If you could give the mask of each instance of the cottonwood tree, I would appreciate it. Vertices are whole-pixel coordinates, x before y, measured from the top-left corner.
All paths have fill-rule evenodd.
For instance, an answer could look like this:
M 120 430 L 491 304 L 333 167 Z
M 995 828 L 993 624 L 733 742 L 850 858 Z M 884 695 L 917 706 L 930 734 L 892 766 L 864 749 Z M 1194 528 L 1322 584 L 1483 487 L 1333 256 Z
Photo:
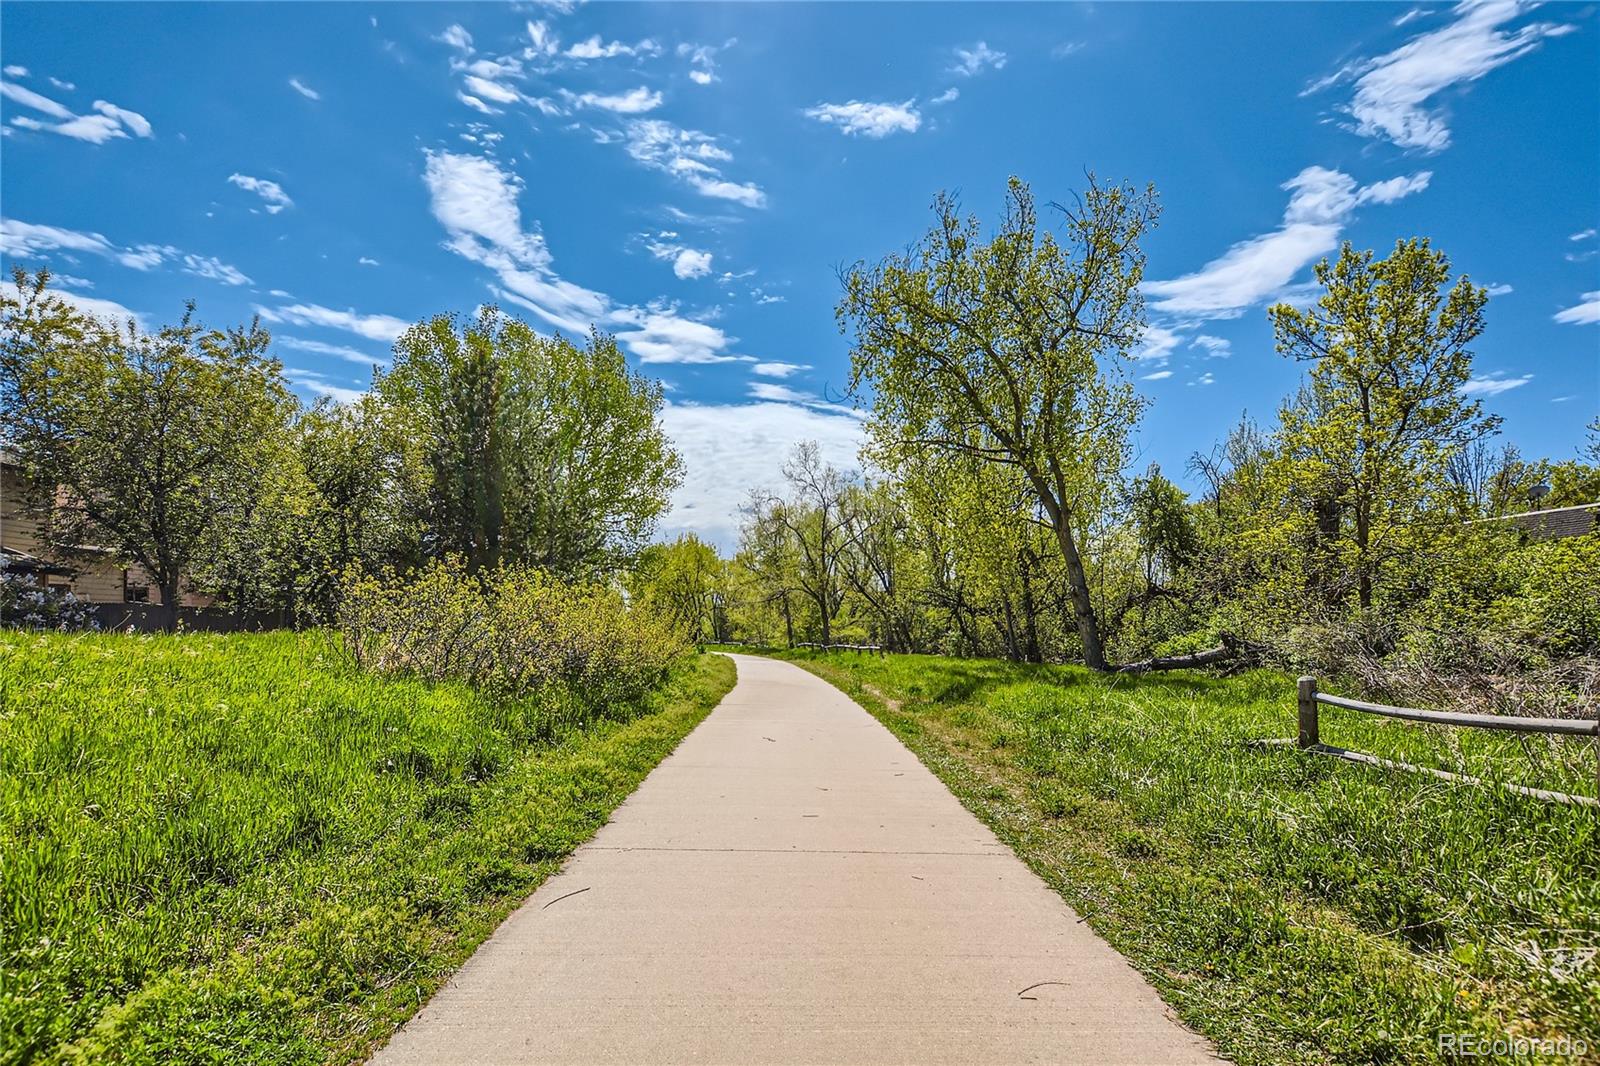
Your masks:
M 1158 217 L 1153 192 L 1091 182 L 1075 207 L 1061 208 L 1059 232 L 1042 226 L 1028 185 L 1013 177 L 998 229 L 985 241 L 976 217 L 963 217 L 956 199 L 943 193 L 933 203 L 938 222 L 909 252 L 848 269 L 838 312 L 841 328 L 854 328 L 851 389 L 873 391 L 869 430 L 875 460 L 892 471 L 906 457 L 930 450 L 959 453 L 1019 470 L 1045 518 L 1067 571 L 1076 630 L 1089 667 L 1108 668 L 1084 554 L 1084 535 L 1115 498 L 1131 432 L 1143 408 L 1122 367 L 1145 328 L 1139 286 L 1145 264 L 1139 241 Z
M 648 539 L 681 477 L 681 462 L 658 421 L 664 395 L 660 384 L 630 371 L 613 338 L 593 333 L 582 347 L 563 337 L 543 338 L 527 324 L 490 307 L 469 322 L 445 314 L 413 326 L 396 342 L 394 367 L 380 378 L 375 388 L 426 476 L 415 508 L 425 528 L 424 548 L 430 555 L 460 554 L 474 571 L 504 562 L 544 566 L 568 577 L 592 576 L 627 564 Z
M 713 546 L 692 534 L 683 534 L 671 543 L 652 545 L 643 550 L 630 576 L 629 585 L 634 601 L 647 610 L 667 619 L 677 632 L 696 643 L 726 638 L 726 620 L 720 602 L 726 593 L 726 566 Z
M 0 295 L 0 429 L 39 495 L 33 502 L 53 552 L 77 558 L 97 548 L 144 567 L 158 585 L 171 625 L 184 583 L 218 557 L 231 529 L 242 523 L 281 472 L 295 400 L 283 381 L 280 364 L 267 354 L 270 336 L 256 324 L 224 331 L 207 329 L 194 320 L 192 303 L 179 322 L 148 333 L 131 321 L 116 329 L 83 314 L 49 291 L 47 271 L 30 277 L 19 268 L 14 290 Z
M 1320 261 L 1315 274 L 1323 294 L 1307 309 L 1281 304 L 1270 309 L 1279 353 L 1312 364 L 1303 395 L 1283 410 L 1284 476 L 1291 489 L 1312 502 L 1320 539 L 1332 549 L 1326 561 L 1336 573 L 1324 582 L 1337 597 L 1352 585 L 1357 607 L 1368 610 L 1389 564 L 1413 548 L 1425 529 L 1434 490 L 1442 485 L 1449 461 L 1465 445 L 1496 430 L 1499 420 L 1460 392 L 1471 376 L 1472 342 L 1482 333 L 1487 292 L 1463 277 L 1451 285 L 1449 259 L 1423 239 L 1400 241 L 1386 260 L 1344 244 L 1337 262 Z
M 774 560 L 816 612 L 821 643 L 832 643 L 833 623 L 844 603 L 843 561 L 848 542 L 846 510 L 850 483 L 842 472 L 823 461 L 816 441 L 799 442 L 781 470 L 791 489 L 788 499 L 766 490 L 755 493 L 748 511 L 746 542 L 751 547 L 790 556 Z
M 843 531 L 846 543 L 842 570 L 847 587 L 862 601 L 875 620 L 879 641 L 892 651 L 910 651 L 916 646 L 922 603 L 920 599 L 922 581 L 921 546 L 914 540 L 910 516 L 902 493 L 894 483 L 882 480 L 850 488 L 843 509 Z

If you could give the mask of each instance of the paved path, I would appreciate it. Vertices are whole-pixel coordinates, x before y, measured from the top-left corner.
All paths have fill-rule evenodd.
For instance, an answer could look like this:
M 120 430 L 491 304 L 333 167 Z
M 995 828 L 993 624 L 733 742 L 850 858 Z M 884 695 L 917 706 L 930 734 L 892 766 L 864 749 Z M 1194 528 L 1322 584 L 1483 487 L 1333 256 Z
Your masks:
M 975 818 L 891 734 L 840 692 L 797 666 L 736 655 L 740 681 L 722 703 L 644 782 L 600 832 L 516 911 L 374 1061 L 381 1066 L 454 1063 L 998 1063 L 1171 1064 L 1216 1062 L 1203 1041 L 1179 1026 L 1153 990 Z

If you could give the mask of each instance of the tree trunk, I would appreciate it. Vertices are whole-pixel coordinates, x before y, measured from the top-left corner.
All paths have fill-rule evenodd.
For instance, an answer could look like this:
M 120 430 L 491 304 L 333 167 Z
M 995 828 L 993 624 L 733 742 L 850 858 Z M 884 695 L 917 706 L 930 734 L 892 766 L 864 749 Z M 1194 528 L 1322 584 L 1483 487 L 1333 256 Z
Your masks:
M 1149 671 L 1195 668 L 1210 665 L 1233 658 L 1236 653 L 1233 648 L 1225 644 L 1204 651 L 1169 657 L 1159 657 L 1115 667 L 1113 673 L 1144 673 Z
M 1107 671 L 1107 664 L 1084 566 L 1065 514 L 1058 513 L 1054 526 L 1068 571 L 1071 600 L 1073 604 L 1076 628 L 1081 641 L 1086 665 L 1096 671 Z
M 1030 553 L 1025 550 L 1020 559 L 1021 567 L 1022 603 L 1024 630 L 1024 655 L 1027 662 L 1042 662 L 1042 655 L 1038 638 L 1037 619 L 1037 607 L 1032 587 L 1030 572 Z
M 180 596 L 179 589 L 179 577 L 175 574 L 170 576 L 159 578 L 158 585 L 162 601 L 162 625 L 165 632 L 172 632 L 176 631 Z

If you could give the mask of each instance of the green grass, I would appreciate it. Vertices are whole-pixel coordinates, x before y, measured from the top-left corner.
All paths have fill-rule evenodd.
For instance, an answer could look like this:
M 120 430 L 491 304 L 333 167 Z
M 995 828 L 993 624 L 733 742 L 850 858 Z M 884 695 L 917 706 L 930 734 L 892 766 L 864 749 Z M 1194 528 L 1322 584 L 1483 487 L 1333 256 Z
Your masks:
M 983 820 L 1157 986 L 1182 1017 L 1242 1064 L 1434 1062 L 1440 1033 L 1585 1039 L 1593 1062 L 1600 1052 L 1600 819 L 1598 813 L 1282 749 L 1252 747 L 1249 740 L 1294 734 L 1293 679 L 1264 670 L 1226 679 L 1189 674 L 1104 679 L 1080 669 L 911 656 L 787 653 L 787 657 L 840 686 L 894 731 Z M 1415 762 L 1592 795 L 1596 754 L 1589 741 L 1562 740 L 1565 761 L 1545 748 L 1536 764 L 1506 735 L 1419 727 L 1331 709 L 1323 718 L 1323 741 Z
M 588 836 L 733 685 L 733 665 L 721 656 L 689 657 L 654 701 L 578 727 L 554 724 L 536 702 L 493 700 L 466 687 L 369 676 L 356 671 L 328 633 L 182 636 L 33 635 L 2 631 L 0 646 L 0 1062 L 294 1063 L 358 1061 L 388 1036 L 519 902 Z

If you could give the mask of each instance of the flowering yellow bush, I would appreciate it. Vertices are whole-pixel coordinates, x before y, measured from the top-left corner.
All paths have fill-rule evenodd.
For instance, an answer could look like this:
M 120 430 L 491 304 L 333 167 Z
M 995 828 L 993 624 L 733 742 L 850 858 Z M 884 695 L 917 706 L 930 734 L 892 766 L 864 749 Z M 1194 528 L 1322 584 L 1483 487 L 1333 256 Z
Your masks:
M 349 579 L 338 618 L 345 645 L 360 665 L 376 672 L 409 674 L 435 680 L 458 679 L 518 696 L 539 694 L 580 715 L 601 714 L 611 707 L 635 703 L 663 681 L 671 664 L 687 647 L 668 625 L 652 615 L 630 609 L 618 591 L 596 584 L 570 584 L 535 569 L 505 567 L 471 576 L 457 560 L 436 561 L 408 577 L 359 575 Z

